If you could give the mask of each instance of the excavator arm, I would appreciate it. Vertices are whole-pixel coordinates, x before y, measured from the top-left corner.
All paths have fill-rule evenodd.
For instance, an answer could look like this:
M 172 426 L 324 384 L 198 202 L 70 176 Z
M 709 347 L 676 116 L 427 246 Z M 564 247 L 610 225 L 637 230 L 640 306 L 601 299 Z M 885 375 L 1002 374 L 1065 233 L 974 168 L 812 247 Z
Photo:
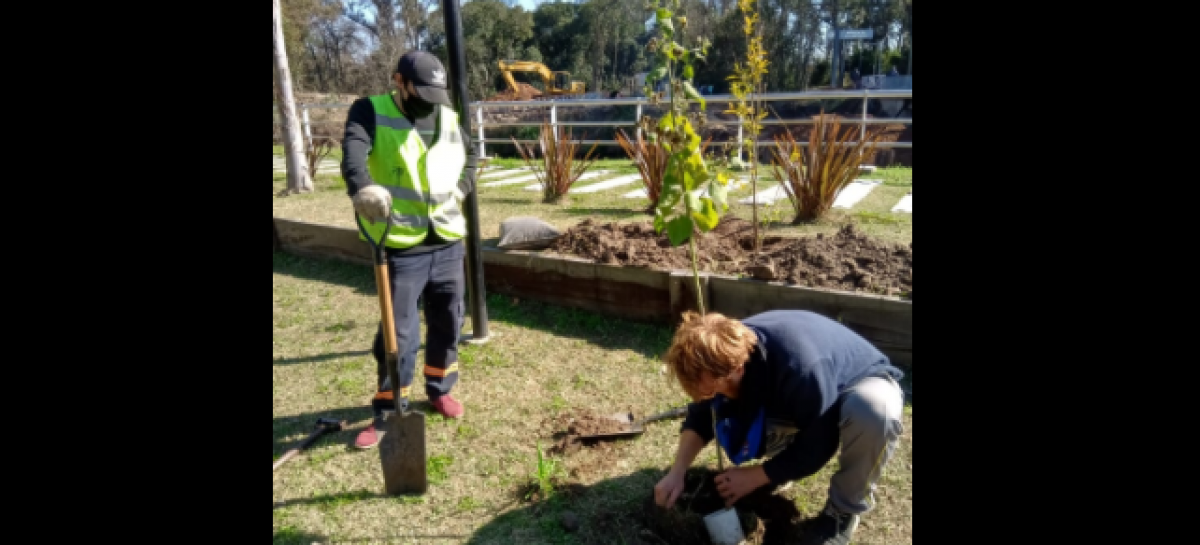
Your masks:
M 541 77 L 547 93 L 553 95 L 561 95 L 583 93 L 585 88 L 584 82 L 569 81 L 569 73 L 552 71 L 542 63 L 530 61 L 509 61 L 499 60 L 498 65 L 507 83 L 515 92 L 519 91 L 518 86 L 512 76 L 512 72 L 516 71 L 537 73 Z M 560 87 L 555 80 L 556 74 L 563 74 L 563 84 L 569 87 Z
M 502 61 L 501 64 L 501 73 L 509 87 L 514 93 L 519 94 L 520 90 L 518 85 L 514 79 L 510 71 L 504 68 Z

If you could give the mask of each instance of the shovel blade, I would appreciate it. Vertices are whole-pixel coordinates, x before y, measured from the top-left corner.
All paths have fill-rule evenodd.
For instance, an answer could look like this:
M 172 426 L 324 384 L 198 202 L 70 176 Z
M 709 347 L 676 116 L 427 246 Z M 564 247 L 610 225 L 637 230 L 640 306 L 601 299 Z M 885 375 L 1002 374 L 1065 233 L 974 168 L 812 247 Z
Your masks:
M 633 421 L 633 415 L 630 413 L 618 413 L 608 416 L 609 421 L 610 420 L 627 428 L 621 431 L 580 435 L 580 439 L 611 438 L 634 436 L 643 433 L 644 429 L 641 423 Z
M 389 412 L 384 414 L 381 428 L 384 432 L 379 444 L 379 449 L 386 491 L 389 495 L 412 494 L 424 494 L 427 490 L 425 425 L 425 414 L 420 412 L 409 412 L 402 414 Z

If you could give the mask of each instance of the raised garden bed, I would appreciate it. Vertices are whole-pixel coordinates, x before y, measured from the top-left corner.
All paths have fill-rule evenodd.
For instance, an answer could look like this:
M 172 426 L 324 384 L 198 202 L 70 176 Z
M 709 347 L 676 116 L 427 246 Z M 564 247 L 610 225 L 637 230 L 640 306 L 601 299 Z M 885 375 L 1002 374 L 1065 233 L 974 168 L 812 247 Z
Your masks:
M 482 250 L 486 291 L 564 306 L 579 308 L 624 319 L 649 322 L 674 323 L 682 311 L 696 308 L 691 272 L 687 270 L 666 271 L 606 264 L 582 258 L 525 251 L 507 251 L 485 246 Z M 804 286 L 717 273 L 702 273 L 701 289 L 705 292 L 706 309 L 738 318 L 773 309 L 798 309 L 814 311 L 839 320 L 871 342 L 897 364 L 912 368 L 912 301 L 902 297 Z M 368 265 L 372 263 L 368 245 L 359 240 L 355 229 L 273 218 L 273 248 L 300 255 L 336 259 Z

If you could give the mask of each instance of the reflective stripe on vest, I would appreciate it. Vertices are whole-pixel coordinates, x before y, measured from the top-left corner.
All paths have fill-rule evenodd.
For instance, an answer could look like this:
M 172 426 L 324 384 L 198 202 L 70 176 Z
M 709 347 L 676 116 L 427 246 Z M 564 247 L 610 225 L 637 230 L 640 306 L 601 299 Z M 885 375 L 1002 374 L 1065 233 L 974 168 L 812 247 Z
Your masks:
M 459 207 L 460 194 L 456 185 L 466 164 L 466 155 L 460 134 L 457 114 L 450 108 L 441 105 L 432 147 L 426 148 L 420 135 L 395 105 L 391 95 L 370 96 L 376 115 L 376 128 L 372 149 L 366 162 L 372 179 L 391 193 L 393 225 L 385 245 L 394 248 L 406 248 L 421 244 L 432 226 L 441 238 L 448 241 L 458 240 L 466 236 L 466 224 Z M 364 225 L 374 240 L 378 240 L 387 225 L 383 222 L 372 222 L 364 218 Z

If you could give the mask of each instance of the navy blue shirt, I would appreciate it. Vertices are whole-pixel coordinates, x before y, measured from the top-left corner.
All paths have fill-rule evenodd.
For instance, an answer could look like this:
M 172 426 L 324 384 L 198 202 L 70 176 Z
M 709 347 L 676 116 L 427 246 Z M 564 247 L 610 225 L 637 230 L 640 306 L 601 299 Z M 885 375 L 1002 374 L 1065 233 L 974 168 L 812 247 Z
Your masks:
M 835 454 L 840 443 L 839 417 L 842 394 L 859 381 L 868 377 L 889 375 L 898 380 L 904 375 L 886 356 L 858 334 L 834 320 L 813 312 L 793 310 L 777 310 L 763 313 L 741 320 L 759 339 L 745 367 L 737 400 L 726 399 L 718 418 L 732 418 L 738 422 L 735 428 L 747 430 L 761 408 L 765 408 L 765 418 L 798 429 L 790 445 L 763 464 L 764 471 L 772 483 L 777 484 L 806 477 L 819 471 Z M 680 430 L 692 429 L 707 443 L 714 437 L 711 408 L 712 399 L 688 405 L 688 414 Z M 761 447 L 757 458 L 764 454 Z

